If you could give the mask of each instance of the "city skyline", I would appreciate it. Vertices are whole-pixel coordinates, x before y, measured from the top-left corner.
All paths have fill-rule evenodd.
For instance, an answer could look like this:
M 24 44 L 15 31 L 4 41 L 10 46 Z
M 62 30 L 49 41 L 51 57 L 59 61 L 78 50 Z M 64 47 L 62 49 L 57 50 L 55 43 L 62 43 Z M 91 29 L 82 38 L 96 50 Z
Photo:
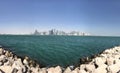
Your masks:
M 91 34 L 89 33 L 77 31 L 71 31 L 67 32 L 62 30 L 53 29 L 44 31 L 39 31 L 36 29 L 33 34 L 32 32 L 31 35 L 60 35 L 73 36 L 91 36 Z
M 119 11 L 120 5 L 120 1 L 116 0 L 117 1 L 109 0 L 102 0 L 98 1 L 94 0 L 91 1 L 87 0 L 48 0 L 7 0 L 1 0 L 0 3 L 0 34 L 28 34 L 34 32 L 35 29 L 39 30 L 37 31 L 42 31 L 49 30 L 54 28 L 60 30 L 67 31 L 65 32 L 74 31 L 78 31 L 85 32 L 89 33 L 93 35 L 106 36 L 120 36 L 120 31 L 119 33 L 120 27 L 120 9 Z

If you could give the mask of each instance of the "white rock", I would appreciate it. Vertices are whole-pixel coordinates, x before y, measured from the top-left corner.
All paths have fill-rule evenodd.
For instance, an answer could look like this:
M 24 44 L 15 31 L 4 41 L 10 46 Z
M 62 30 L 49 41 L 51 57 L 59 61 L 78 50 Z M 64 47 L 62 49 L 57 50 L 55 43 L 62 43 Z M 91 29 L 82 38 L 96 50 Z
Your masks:
M 0 57 L 0 61 L 5 61 L 6 57 L 5 55 L 1 55 Z
M 85 69 L 90 73 L 91 73 L 95 70 L 95 66 L 93 65 L 87 64 L 89 65 L 86 65 Z
M 54 73 L 54 68 L 52 67 L 47 69 L 47 73 Z
M 3 55 L 3 50 L 4 49 L 0 48 L 0 55 Z
M 93 71 L 93 73 L 107 73 L 107 69 L 106 71 L 107 65 L 103 64 L 102 65 L 98 67 L 98 68 Z
M 74 66 L 72 65 L 68 67 L 72 70 L 74 69 Z
M 31 67 L 31 71 L 34 73 L 39 73 L 39 68 Z
M 4 65 L 2 64 L 4 63 L 0 62 L 0 66 Z
M 113 58 L 118 59 L 120 58 L 120 53 L 119 55 L 115 55 L 115 57 Z
M 77 68 L 70 73 L 79 73 L 79 69 Z
M 17 59 L 16 62 L 15 60 L 12 66 L 12 68 L 15 68 L 19 70 L 23 70 L 24 73 L 26 71 L 25 67 L 22 63 L 21 59 Z
M 100 54 L 101 57 L 107 58 L 108 57 L 107 54 Z
M 111 65 L 107 67 L 107 70 L 111 73 L 116 73 L 120 70 L 120 66 L 117 64 L 113 64 L 115 65 Z
M 39 73 L 46 73 L 47 72 L 46 68 L 41 68 L 43 69 L 40 69 Z
M 71 73 L 71 70 L 68 66 L 64 72 L 65 73 Z
M 62 70 L 60 66 L 58 66 L 54 68 L 54 73 L 62 73 Z
M 10 66 L 10 62 L 8 60 L 5 64 L 4 62 L 4 66 Z
M 95 64 L 99 66 L 102 66 L 100 65 L 105 64 L 106 60 L 105 58 L 100 57 L 96 57 L 95 60 Z
M 86 66 L 86 64 L 82 64 L 81 66 L 80 64 L 80 70 L 84 70 Z
M 18 70 L 18 72 L 16 73 L 23 73 L 22 70 Z
M 114 58 L 111 57 L 106 59 L 107 65 L 112 65 L 114 62 Z
M 70 73 L 78 73 L 78 72 L 74 70 Z
M 48 73 L 62 73 L 62 71 L 60 67 L 61 66 L 58 66 L 54 68 L 52 67 L 48 69 L 47 68 Z
M 117 63 L 120 67 L 120 59 L 115 59 L 114 63 L 115 62 L 116 65 Z
M 104 51 L 104 53 L 111 54 L 115 52 L 113 49 L 108 49 Z
M 80 70 L 79 73 L 88 73 L 90 72 L 86 72 L 85 70 Z
M 18 71 L 18 69 L 14 68 L 12 69 L 12 73 L 17 73 Z M 22 70 L 21 69 L 21 71 L 22 71 Z
M 0 66 L 0 69 L 6 73 L 12 73 L 12 69 L 14 69 L 10 66 Z
M 28 62 L 25 58 L 23 61 L 23 64 L 27 66 L 28 64 Z

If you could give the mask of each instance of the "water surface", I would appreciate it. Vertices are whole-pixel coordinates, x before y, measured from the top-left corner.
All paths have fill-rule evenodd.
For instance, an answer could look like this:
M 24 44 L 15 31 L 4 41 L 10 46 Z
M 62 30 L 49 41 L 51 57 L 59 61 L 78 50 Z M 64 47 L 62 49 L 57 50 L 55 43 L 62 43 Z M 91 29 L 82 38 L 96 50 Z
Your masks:
M 19 56 L 28 56 L 33 59 L 40 63 L 41 63 L 47 66 L 61 65 L 62 66 L 72 65 L 78 63 L 80 58 L 85 57 L 83 56 L 88 56 L 99 53 L 100 52 L 108 48 L 110 48 L 114 46 L 120 45 L 120 37 L 108 37 L 90 36 L 42 36 L 24 35 L 0 35 L 0 45 L 2 45 L 9 48 L 10 50 Z

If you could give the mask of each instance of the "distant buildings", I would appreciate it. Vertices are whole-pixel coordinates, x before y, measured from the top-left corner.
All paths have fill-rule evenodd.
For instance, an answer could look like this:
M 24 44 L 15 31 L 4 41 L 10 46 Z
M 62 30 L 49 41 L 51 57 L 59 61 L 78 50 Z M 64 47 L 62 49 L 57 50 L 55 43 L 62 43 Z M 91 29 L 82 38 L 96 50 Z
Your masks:
M 40 34 L 36 29 L 34 33 L 35 35 L 39 35 Z
M 74 36 L 89 36 L 90 34 L 82 32 L 74 31 L 68 32 L 60 31 L 55 29 L 51 29 L 51 30 L 44 32 L 46 31 L 42 32 L 38 32 L 36 29 L 35 32 L 34 31 L 33 35 L 61 35 Z

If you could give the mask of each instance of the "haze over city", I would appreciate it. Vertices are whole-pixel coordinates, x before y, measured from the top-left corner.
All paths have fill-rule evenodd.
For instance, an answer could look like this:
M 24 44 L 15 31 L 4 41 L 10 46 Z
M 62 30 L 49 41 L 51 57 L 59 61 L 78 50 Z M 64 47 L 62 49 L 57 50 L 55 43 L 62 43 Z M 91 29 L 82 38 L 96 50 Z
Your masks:
M 33 33 L 36 29 L 39 31 L 46 31 L 54 28 L 54 29 L 66 31 L 67 32 L 72 31 L 76 31 L 85 32 L 89 33 L 93 35 L 115 36 L 120 36 L 120 1 L 118 0 L 77 0 L 1 0 L 0 3 L 0 34 L 28 34 Z

